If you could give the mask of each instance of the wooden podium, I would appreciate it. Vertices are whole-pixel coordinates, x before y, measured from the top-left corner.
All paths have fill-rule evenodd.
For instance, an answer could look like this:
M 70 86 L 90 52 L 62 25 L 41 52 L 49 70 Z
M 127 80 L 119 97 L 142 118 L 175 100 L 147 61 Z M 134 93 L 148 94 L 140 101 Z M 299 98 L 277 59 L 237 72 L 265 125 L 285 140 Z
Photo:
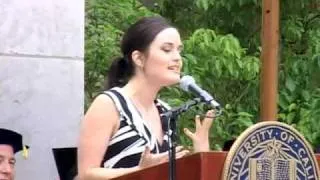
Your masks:
M 221 180 L 225 160 L 228 152 L 220 152 L 222 151 L 216 152 L 214 151 L 212 152 L 197 153 L 177 160 L 176 163 L 177 172 L 176 173 L 176 180 Z M 165 163 L 129 174 L 113 179 L 114 180 L 149 180 L 153 179 L 160 180 L 168 180 L 168 163 Z M 316 156 L 319 166 L 320 164 L 320 154 L 316 154 Z
M 224 163 L 225 157 L 226 159 L 227 152 L 207 152 L 205 153 L 198 153 L 179 159 L 177 159 L 176 164 L 176 180 L 211 180 L 220 179 Z M 168 174 L 169 170 L 168 163 L 165 163 L 152 167 L 113 179 L 116 180 L 148 180 L 152 179 L 161 180 L 168 180 Z

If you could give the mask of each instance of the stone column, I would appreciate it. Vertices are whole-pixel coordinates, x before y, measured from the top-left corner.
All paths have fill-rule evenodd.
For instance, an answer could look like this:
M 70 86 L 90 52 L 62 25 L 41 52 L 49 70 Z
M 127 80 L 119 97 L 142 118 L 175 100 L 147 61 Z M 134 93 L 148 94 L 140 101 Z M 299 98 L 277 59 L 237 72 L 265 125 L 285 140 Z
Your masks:
M 0 128 L 7 128 L 21 132 L 24 136 L 24 140 L 30 147 L 29 159 L 23 159 L 21 154 L 17 154 L 16 179 L 33 180 L 54 180 L 58 179 L 57 171 L 51 148 L 76 146 L 79 129 L 79 124 L 83 115 L 84 89 L 84 0 L 0 0 Z

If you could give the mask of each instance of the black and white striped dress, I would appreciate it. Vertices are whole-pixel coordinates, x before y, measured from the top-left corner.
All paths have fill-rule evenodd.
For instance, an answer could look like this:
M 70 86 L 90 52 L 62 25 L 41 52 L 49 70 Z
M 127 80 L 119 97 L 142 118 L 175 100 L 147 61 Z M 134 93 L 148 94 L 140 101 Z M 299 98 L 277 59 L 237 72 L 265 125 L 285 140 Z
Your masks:
M 169 106 L 157 99 L 155 102 L 159 112 L 162 123 L 162 128 L 165 135 L 163 139 L 163 143 L 160 145 L 156 137 L 152 132 L 145 120 L 141 116 L 138 111 L 128 97 L 124 96 L 121 88 L 116 87 L 104 92 L 107 95 L 113 100 L 120 115 L 120 126 L 116 133 L 110 139 L 108 147 L 100 167 L 111 168 L 124 168 L 137 166 L 139 163 L 140 157 L 146 146 L 149 146 L 153 153 L 158 153 L 163 152 L 168 150 L 168 145 L 166 132 L 165 119 L 160 115 L 169 109 Z

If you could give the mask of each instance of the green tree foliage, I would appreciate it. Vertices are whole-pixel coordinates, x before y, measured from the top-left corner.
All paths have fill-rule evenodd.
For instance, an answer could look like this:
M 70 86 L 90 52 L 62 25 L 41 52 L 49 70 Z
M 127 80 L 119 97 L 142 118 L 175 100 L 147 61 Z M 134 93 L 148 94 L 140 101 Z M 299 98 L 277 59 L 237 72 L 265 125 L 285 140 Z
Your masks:
M 142 16 L 149 16 L 154 14 L 148 10 L 137 1 L 130 1 L 128 0 L 120 2 L 116 0 L 88 0 L 85 5 L 86 9 L 85 28 L 85 97 L 86 107 L 88 106 L 97 93 L 103 89 L 105 77 L 109 66 L 113 58 L 120 56 L 120 48 L 119 48 L 121 36 L 124 30 L 128 28 L 129 25 L 133 23 Z
M 85 81 L 86 101 L 88 105 L 97 93 L 101 90 L 107 70 L 112 58 L 119 55 L 119 41 L 123 31 L 131 24 L 141 17 L 150 15 L 159 14 L 167 18 L 180 30 L 185 48 L 183 52 L 184 73 L 193 75 L 198 83 L 214 95 L 223 105 L 223 114 L 215 120 L 211 133 L 212 147 L 216 149 L 221 149 L 222 145 L 226 140 L 237 137 L 242 131 L 259 120 L 259 74 L 261 66 L 259 59 L 261 49 L 260 43 L 262 0 L 158 0 L 157 5 L 149 10 L 136 0 L 87 0 L 86 5 L 86 45 L 85 49 L 86 77 Z M 315 145 L 320 145 L 320 120 L 320 69 L 320 4 L 318 0 L 282 0 L 281 3 L 279 77 L 279 98 L 278 102 L 279 112 L 278 116 L 280 121 L 290 124 L 302 132 L 309 142 Z M 177 106 L 191 98 L 191 95 L 183 92 L 176 87 L 171 87 L 161 92 L 161 98 L 173 106 Z M 198 106 L 178 119 L 179 130 L 185 127 L 192 128 L 194 115 L 205 112 L 208 107 Z M 190 145 L 190 141 L 185 136 L 180 135 L 181 144 Z
M 281 14 L 284 18 L 281 22 L 282 27 L 281 32 L 281 53 L 280 72 L 279 77 L 280 81 L 279 102 L 279 119 L 284 122 L 291 124 L 304 134 L 307 139 L 315 146 L 320 144 L 320 132 L 318 128 L 320 124 L 319 119 L 320 101 L 319 97 L 320 87 L 320 73 L 319 69 L 320 51 L 319 45 L 320 39 L 320 1 L 308 0 L 300 1 L 281 3 L 286 7 Z
M 320 145 L 320 140 L 319 121 L 319 89 L 320 85 L 319 78 L 319 44 L 320 40 L 319 36 L 320 26 L 320 2 L 316 0 L 295 0 L 297 1 L 283 0 L 280 5 L 280 23 L 281 29 L 280 40 L 279 82 L 279 120 L 291 124 L 304 134 L 307 139 L 314 145 Z M 241 45 L 246 48 L 248 53 L 256 57 L 259 56 L 260 43 L 262 0 L 233 0 L 229 1 L 219 0 L 189 0 L 182 2 L 178 0 L 161 0 L 161 6 L 157 9 L 161 14 L 175 22 L 181 29 L 186 29 L 185 34 L 189 34 L 194 32 L 199 28 L 203 27 L 212 29 L 221 34 L 225 34 L 230 33 L 239 39 Z M 212 87 L 216 93 L 217 97 L 223 97 L 223 101 L 237 107 L 232 113 L 244 111 L 253 115 L 253 119 L 258 119 L 258 95 L 256 92 L 258 89 L 258 79 L 247 82 L 240 82 L 241 85 L 246 86 L 252 91 L 247 94 L 242 89 L 234 86 L 230 80 L 223 82 L 229 85 L 228 92 L 223 92 L 224 88 L 219 81 L 222 77 L 218 77 L 219 86 Z M 244 93 L 253 101 L 232 102 L 232 97 L 237 100 Z M 220 71 L 216 71 L 215 66 L 212 66 L 216 76 Z M 211 59 L 210 55 L 200 60 Z M 228 70 L 221 68 L 220 70 L 224 72 L 228 72 Z M 231 90 L 242 92 L 240 94 Z M 225 100 L 229 95 L 231 98 Z M 202 49 L 198 49 L 199 54 Z M 198 79 L 206 78 L 203 76 Z M 214 52 L 211 56 L 215 56 Z
M 217 94 L 217 99 L 223 104 L 229 104 L 224 111 L 223 115 L 214 122 L 213 129 L 211 134 L 213 145 L 219 150 L 225 140 L 236 137 L 241 132 L 255 122 L 249 110 L 253 108 L 258 108 L 252 102 L 258 102 L 257 96 L 251 96 L 256 93 L 258 86 L 257 82 L 259 71 L 259 59 L 253 56 L 246 55 L 246 50 L 240 46 L 239 40 L 230 34 L 226 35 L 217 35 L 213 30 L 207 29 L 198 29 L 189 37 L 183 42 L 185 47 L 183 55 L 184 61 L 183 72 L 187 74 L 192 74 L 198 83 L 200 84 L 212 94 Z M 167 100 L 171 105 L 178 101 L 186 101 L 183 97 L 189 97 L 184 95 L 177 89 L 166 93 L 162 93 L 162 97 Z M 179 119 L 180 129 L 186 126 L 191 128 L 194 123 L 193 118 L 196 113 L 204 113 L 204 109 L 202 108 Z M 182 135 L 181 139 L 188 144 L 191 143 Z M 218 96 L 222 94 L 225 96 Z

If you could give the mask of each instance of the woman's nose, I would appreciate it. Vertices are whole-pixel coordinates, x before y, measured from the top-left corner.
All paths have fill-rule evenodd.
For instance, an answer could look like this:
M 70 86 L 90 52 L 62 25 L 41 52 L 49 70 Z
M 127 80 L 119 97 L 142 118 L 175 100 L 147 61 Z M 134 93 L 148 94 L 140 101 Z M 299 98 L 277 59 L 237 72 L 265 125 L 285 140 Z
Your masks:
M 181 61 L 182 58 L 180 52 L 178 51 L 175 53 L 174 54 L 173 60 L 176 61 Z

